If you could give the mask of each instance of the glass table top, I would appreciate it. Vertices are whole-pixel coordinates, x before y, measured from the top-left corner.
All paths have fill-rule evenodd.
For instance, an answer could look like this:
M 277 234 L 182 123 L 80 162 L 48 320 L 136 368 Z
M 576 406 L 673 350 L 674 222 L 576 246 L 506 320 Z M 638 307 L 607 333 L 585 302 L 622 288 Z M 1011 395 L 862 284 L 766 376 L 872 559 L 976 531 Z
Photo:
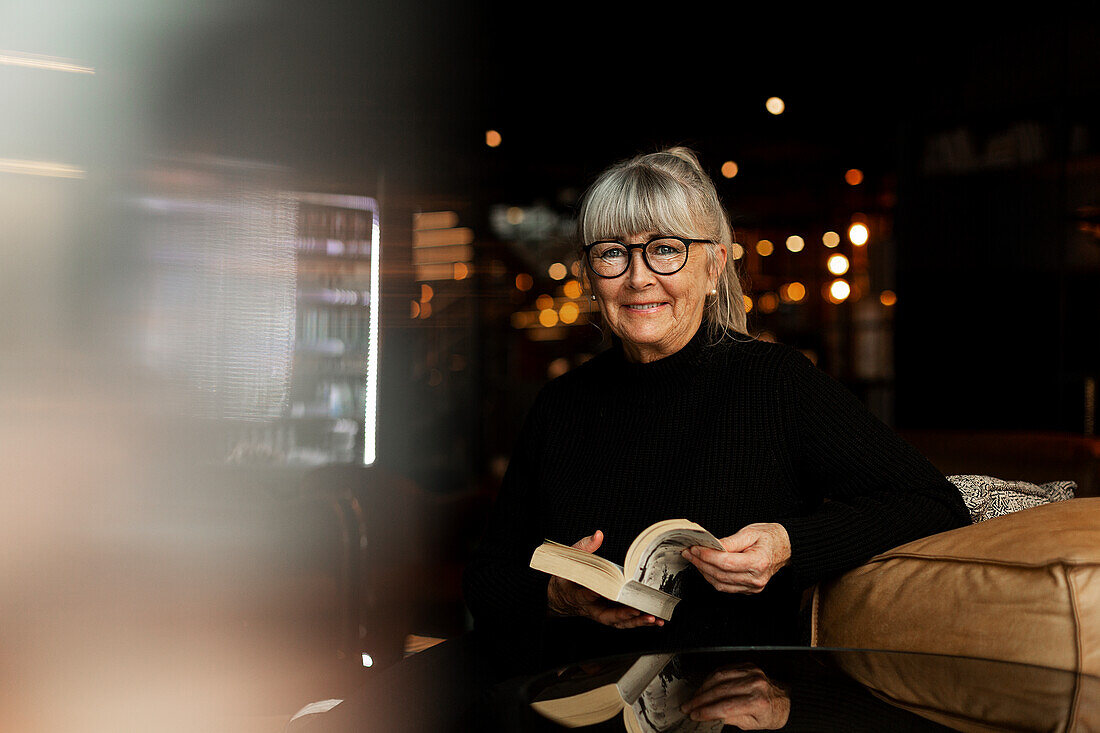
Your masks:
M 502 672 L 508 661 L 486 653 L 469 639 L 453 639 L 396 664 L 369 687 L 324 714 L 297 721 L 288 730 L 297 733 L 360 731 L 624 731 L 709 733 L 726 730 L 843 731 L 1100 731 L 1100 677 L 1023 664 L 962 657 L 885 651 L 796 647 L 715 647 L 624 653 L 515 674 Z
M 517 682 L 517 729 L 535 730 L 668 731 L 773 730 L 806 731 L 886 731 L 1100 730 L 1100 677 L 1014 663 L 960 657 L 867 650 L 807 648 L 718 648 L 610 657 L 559 667 Z

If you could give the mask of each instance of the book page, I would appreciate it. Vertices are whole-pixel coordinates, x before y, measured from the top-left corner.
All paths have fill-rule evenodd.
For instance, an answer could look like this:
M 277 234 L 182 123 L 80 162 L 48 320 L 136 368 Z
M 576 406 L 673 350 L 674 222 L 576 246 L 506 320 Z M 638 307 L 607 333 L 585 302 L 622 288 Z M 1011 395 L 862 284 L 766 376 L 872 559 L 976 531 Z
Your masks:
M 624 720 L 627 730 L 636 733 L 714 733 L 722 730 L 725 724 L 721 721 L 693 721 L 680 710 L 680 706 L 692 698 L 696 692 L 694 686 L 679 674 L 676 664 L 665 666 L 624 713 Z
M 691 565 L 681 554 L 687 548 L 698 545 L 724 550 L 718 539 L 698 524 L 685 519 L 663 521 L 655 524 L 639 535 L 628 551 L 624 573 L 629 573 L 631 578 L 643 584 L 679 597 L 679 575 Z

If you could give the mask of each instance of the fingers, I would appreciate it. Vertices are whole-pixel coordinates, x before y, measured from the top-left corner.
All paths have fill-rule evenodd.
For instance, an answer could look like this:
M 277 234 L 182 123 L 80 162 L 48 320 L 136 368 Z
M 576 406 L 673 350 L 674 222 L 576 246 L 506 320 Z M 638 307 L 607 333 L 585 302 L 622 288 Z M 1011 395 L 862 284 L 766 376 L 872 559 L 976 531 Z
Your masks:
M 756 544 L 760 541 L 761 533 L 751 525 L 744 527 L 733 535 L 723 538 L 719 540 L 727 552 L 735 553 L 744 551 Z
M 628 607 L 607 608 L 595 617 L 598 622 L 616 628 L 623 629 L 636 628 L 646 626 L 664 626 L 664 621 L 653 616 Z
M 602 531 L 597 530 L 591 535 L 583 538 L 574 543 L 573 547 L 591 553 L 596 551 L 602 544 L 604 537 Z
M 766 681 L 755 675 L 748 674 L 741 678 L 729 679 L 701 690 L 681 708 L 685 713 L 689 713 L 696 709 L 703 708 L 717 702 L 739 698 L 750 699 L 765 694 L 767 685 Z
M 763 590 L 771 576 L 770 565 L 762 554 L 753 551 L 738 553 L 724 552 L 696 546 L 684 552 L 683 556 L 696 567 L 708 582 L 717 589 L 725 592 L 756 593 Z
M 750 663 L 744 663 L 725 667 L 716 671 L 707 678 L 695 693 L 695 698 L 687 704 L 693 704 L 698 696 L 718 686 L 737 681 L 743 684 L 745 680 L 758 679 L 767 679 L 763 672 L 756 666 Z

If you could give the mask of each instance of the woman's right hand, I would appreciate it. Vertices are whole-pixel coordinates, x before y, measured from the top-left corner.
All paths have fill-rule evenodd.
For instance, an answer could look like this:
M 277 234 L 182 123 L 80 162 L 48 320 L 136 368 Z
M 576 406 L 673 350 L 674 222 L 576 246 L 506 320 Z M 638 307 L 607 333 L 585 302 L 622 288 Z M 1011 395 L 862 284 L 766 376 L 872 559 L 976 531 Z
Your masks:
M 664 626 L 664 621 L 633 608 L 609 600 L 589 589 L 558 576 L 552 576 L 547 587 L 548 609 L 556 615 L 587 617 L 599 623 L 617 628 L 631 628 L 643 626 Z M 578 541 L 572 546 L 587 552 L 593 553 L 601 546 L 603 539 L 603 532 L 598 530 L 593 534 Z

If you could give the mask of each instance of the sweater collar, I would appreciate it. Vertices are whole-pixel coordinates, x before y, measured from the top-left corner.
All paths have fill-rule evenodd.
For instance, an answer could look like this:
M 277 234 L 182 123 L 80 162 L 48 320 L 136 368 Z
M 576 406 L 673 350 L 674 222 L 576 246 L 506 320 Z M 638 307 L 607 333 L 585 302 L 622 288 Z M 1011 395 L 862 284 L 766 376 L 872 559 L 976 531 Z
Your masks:
M 626 358 L 621 341 L 618 337 L 612 337 L 612 366 L 616 372 L 637 379 L 646 379 L 656 377 L 664 377 L 682 372 L 701 362 L 707 340 L 705 320 L 688 343 L 678 351 L 666 357 L 648 363 L 632 362 Z

